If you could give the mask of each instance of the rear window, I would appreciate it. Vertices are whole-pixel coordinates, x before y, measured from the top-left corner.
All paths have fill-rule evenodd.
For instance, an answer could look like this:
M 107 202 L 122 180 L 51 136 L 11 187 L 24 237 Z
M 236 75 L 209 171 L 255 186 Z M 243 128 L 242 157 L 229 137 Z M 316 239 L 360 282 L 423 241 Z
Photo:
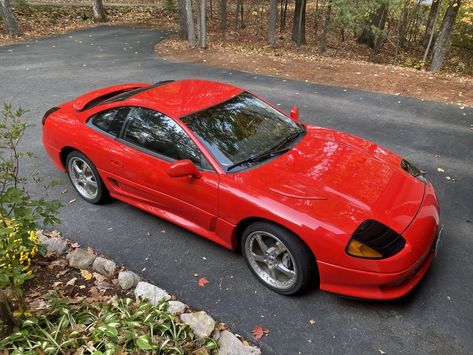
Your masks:
M 92 117 L 90 121 L 91 124 L 101 130 L 115 137 L 119 136 L 124 121 L 129 110 L 129 108 L 122 107 L 109 110 L 99 113 Z

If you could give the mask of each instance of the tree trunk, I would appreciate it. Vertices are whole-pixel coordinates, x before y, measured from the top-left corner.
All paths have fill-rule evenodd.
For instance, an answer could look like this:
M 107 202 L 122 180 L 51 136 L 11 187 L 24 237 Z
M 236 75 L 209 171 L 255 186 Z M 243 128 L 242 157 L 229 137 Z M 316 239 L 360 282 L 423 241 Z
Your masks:
M 178 4 L 179 22 L 179 26 L 178 35 L 180 39 L 187 39 L 187 25 L 186 8 L 186 4 L 185 0 L 178 0 Z
M 227 27 L 227 0 L 220 0 L 219 3 L 219 10 L 220 24 L 220 28 L 224 31 L 226 31 Z
M 296 5 L 295 8 L 293 25 L 292 34 L 292 40 L 299 44 L 306 44 L 305 33 L 305 27 L 306 5 L 306 0 L 295 0 Z
M 276 45 L 276 29 L 277 9 L 277 0 L 270 0 L 269 19 L 268 39 L 268 43 L 272 45 Z
M 322 33 L 320 39 L 319 51 L 322 55 L 326 50 L 327 44 L 327 38 L 330 26 L 331 17 L 332 5 L 332 0 L 328 0 L 325 16 L 324 21 L 324 25 L 322 31 Z
M 372 26 L 377 27 L 378 31 L 383 31 L 385 27 L 388 12 L 388 8 L 389 2 L 384 0 L 383 3 L 371 14 L 370 19 L 364 29 L 358 40 L 360 43 L 364 43 L 368 45 L 372 48 L 378 51 L 381 44 L 381 39 L 377 31 L 373 31 Z
M 280 28 L 280 32 L 284 31 L 286 27 L 287 14 L 288 6 L 288 0 L 281 0 L 281 19 Z M 282 7 L 282 2 L 284 1 L 284 11 Z
M 319 16 L 319 0 L 316 0 L 316 3 L 314 15 L 314 30 L 315 46 L 317 43 L 317 39 L 319 20 L 318 22 Z
M 403 9 L 402 8 L 401 18 L 399 23 L 398 34 L 398 44 L 396 50 L 397 53 L 399 49 L 404 47 L 405 43 L 406 31 L 408 18 L 409 10 L 409 1 L 411 0 L 404 0 Z
M 435 14 L 434 18 L 432 22 L 432 29 L 430 32 L 430 33 L 425 50 L 423 58 L 423 65 L 425 66 L 427 62 L 427 60 L 431 46 L 433 42 L 434 34 L 434 30 L 436 26 L 438 18 L 440 11 L 440 6 L 437 6 L 437 10 Z M 440 0 L 438 0 L 438 3 L 440 3 Z
M 423 40 L 423 44 L 425 48 L 426 47 L 431 36 L 432 32 L 435 32 L 435 26 L 436 24 L 434 20 L 438 15 L 439 10 L 440 8 L 441 0 L 433 0 L 430 9 L 426 25 L 426 28 Z
M 94 0 L 93 3 L 93 11 L 94 21 L 97 22 L 105 22 L 106 20 L 106 15 L 102 0 Z
M 17 23 L 13 14 L 11 10 L 10 0 L 0 0 L 0 9 L 2 12 L 2 16 L 4 25 L 7 32 L 10 36 L 15 36 L 19 35 L 19 31 Z
M 195 28 L 194 23 L 192 9 L 192 4 L 191 0 L 184 0 L 185 2 L 186 15 L 187 29 L 187 35 L 189 47 L 194 48 L 195 48 L 196 44 Z
M 235 32 L 238 28 L 239 18 L 240 14 L 240 10 L 242 6 L 242 1 L 244 0 L 237 0 L 236 7 L 234 22 L 233 27 L 233 28 Z
M 445 57 L 447 53 L 451 36 L 453 31 L 456 18 L 461 4 L 461 0 L 454 0 L 450 2 L 446 12 L 441 26 L 440 31 L 433 50 L 433 55 L 430 69 L 435 72 L 441 70 Z
M 200 0 L 200 47 L 205 49 L 206 47 L 207 49 L 207 38 L 206 17 L 206 0 Z

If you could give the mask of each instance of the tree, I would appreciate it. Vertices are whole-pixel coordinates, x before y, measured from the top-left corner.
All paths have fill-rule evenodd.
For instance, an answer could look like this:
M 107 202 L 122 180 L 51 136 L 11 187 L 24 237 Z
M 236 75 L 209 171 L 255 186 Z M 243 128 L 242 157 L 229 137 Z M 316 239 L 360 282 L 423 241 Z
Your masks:
M 276 29 L 277 9 L 277 0 L 270 0 L 269 18 L 268 35 L 268 43 L 272 45 L 276 45 Z
M 389 0 L 381 0 L 378 7 L 371 13 L 370 17 L 361 34 L 358 39 L 359 43 L 364 43 L 368 45 L 376 51 L 379 50 L 382 43 L 384 31 L 388 15 L 389 5 Z
M 186 6 L 186 1 L 184 0 L 178 0 L 178 6 L 179 22 L 179 26 L 178 35 L 180 39 L 187 39 L 187 27 Z
M 2 16 L 4 25 L 7 32 L 10 36 L 15 36 L 19 35 L 19 31 L 17 23 L 11 9 L 10 0 L 0 0 L 0 8 L 2 12 Z
M 459 9 L 461 5 L 461 0 L 451 0 L 449 4 L 444 17 L 442 23 L 433 51 L 432 61 L 430 69 L 435 72 L 441 70 L 444 60 L 448 50 L 450 40 L 454 27 L 455 22 Z
M 103 1 L 101 0 L 94 0 L 93 3 L 93 11 L 94 21 L 99 22 L 105 22 L 106 20 L 106 13 L 103 5 Z
M 292 34 L 292 40 L 299 44 L 306 44 L 305 33 L 305 28 L 306 6 L 306 0 L 295 0 L 296 5 L 295 8 L 293 25 Z
M 185 2 L 186 15 L 187 29 L 187 35 L 189 47 L 194 48 L 195 48 L 196 44 L 195 29 L 192 10 L 192 4 L 191 0 L 184 0 Z
M 219 0 L 219 10 L 220 24 L 220 28 L 225 32 L 227 28 L 227 0 Z
M 244 11 L 243 6 L 243 0 L 237 0 L 235 11 L 235 15 L 233 27 L 233 28 L 235 32 L 238 28 L 239 17 L 241 17 L 241 25 L 242 29 L 244 27 L 243 18 Z
M 439 0 L 432 0 L 432 5 L 431 5 L 426 25 L 426 28 L 423 41 L 424 46 L 427 46 L 429 40 L 432 33 L 435 32 L 436 19 L 440 8 L 441 1 Z
M 319 52 L 323 54 L 326 50 L 327 44 L 327 38 L 330 26 L 331 15 L 332 9 L 332 0 L 328 0 L 327 6 L 325 14 L 324 23 L 319 46 Z
M 440 0 L 437 0 L 436 12 L 432 22 L 432 25 L 425 49 L 423 60 L 424 66 L 426 62 L 427 64 L 427 57 L 428 57 L 432 42 L 433 42 L 434 32 L 437 22 L 440 11 Z M 430 20 L 430 13 L 429 15 L 429 22 Z M 425 37 L 424 40 L 425 42 Z
M 201 48 L 207 48 L 207 38 L 206 17 L 206 0 L 200 0 L 200 13 L 199 11 L 200 19 L 199 24 L 200 34 L 199 39 L 200 37 L 200 44 Z

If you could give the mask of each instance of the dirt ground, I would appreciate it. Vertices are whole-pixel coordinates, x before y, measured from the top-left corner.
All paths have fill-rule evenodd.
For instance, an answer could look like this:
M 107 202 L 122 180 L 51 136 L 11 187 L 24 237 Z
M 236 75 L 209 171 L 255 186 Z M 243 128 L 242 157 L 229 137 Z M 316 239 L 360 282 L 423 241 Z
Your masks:
M 197 48 L 193 49 L 189 48 L 186 42 L 175 38 L 170 38 L 156 45 L 156 53 L 160 56 L 213 66 L 239 70 L 297 80 L 340 86 L 390 94 L 416 97 L 422 99 L 447 102 L 457 104 L 461 106 L 473 106 L 473 78 L 469 77 L 450 74 L 435 74 L 411 68 L 389 65 L 374 64 L 363 61 L 330 58 L 313 53 L 301 53 L 266 46 L 256 49 L 252 49 L 242 45 L 217 43 L 213 41 L 211 47 L 205 50 Z

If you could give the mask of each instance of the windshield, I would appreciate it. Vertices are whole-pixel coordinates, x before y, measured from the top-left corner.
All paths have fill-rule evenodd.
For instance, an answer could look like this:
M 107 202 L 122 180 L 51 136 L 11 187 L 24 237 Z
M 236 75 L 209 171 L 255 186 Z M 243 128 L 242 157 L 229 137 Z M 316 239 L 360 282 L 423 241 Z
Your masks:
M 298 124 L 275 109 L 252 95 L 245 92 L 225 102 L 212 107 L 181 118 L 184 123 L 191 129 L 218 161 L 221 166 L 227 171 L 238 165 L 240 169 L 260 161 L 253 158 L 280 148 L 284 145 L 288 145 L 297 138 L 298 134 L 304 131 Z

